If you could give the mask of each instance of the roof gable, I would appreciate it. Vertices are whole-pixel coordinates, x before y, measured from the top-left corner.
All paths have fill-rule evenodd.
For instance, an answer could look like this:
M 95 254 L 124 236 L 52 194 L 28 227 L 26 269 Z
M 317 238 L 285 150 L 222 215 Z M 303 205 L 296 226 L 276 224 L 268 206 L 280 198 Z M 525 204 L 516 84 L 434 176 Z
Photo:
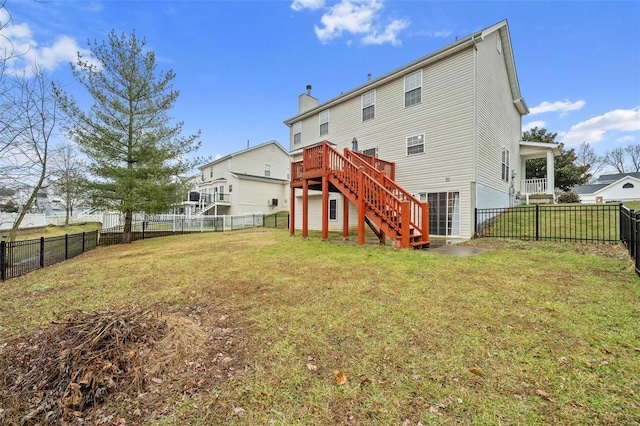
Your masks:
M 200 170 L 204 170 L 206 168 L 223 162 L 231 158 L 236 156 L 243 155 L 250 152 L 270 145 L 274 145 L 278 149 L 288 156 L 289 154 L 276 140 L 272 140 L 267 142 L 233 153 L 227 155 L 206 164 L 199 167 Z
M 354 89 L 329 100 L 313 108 L 284 121 L 286 125 L 290 126 L 295 122 L 301 119 L 315 114 L 322 110 L 346 101 L 383 85 L 404 75 L 424 67 L 436 61 L 454 54 L 464 49 L 469 48 L 482 41 L 490 34 L 499 31 L 502 43 L 502 48 L 512 96 L 515 106 L 522 116 L 528 114 L 529 110 L 521 95 L 515 64 L 507 20 L 503 20 L 483 30 L 478 31 L 449 45 L 368 82 Z

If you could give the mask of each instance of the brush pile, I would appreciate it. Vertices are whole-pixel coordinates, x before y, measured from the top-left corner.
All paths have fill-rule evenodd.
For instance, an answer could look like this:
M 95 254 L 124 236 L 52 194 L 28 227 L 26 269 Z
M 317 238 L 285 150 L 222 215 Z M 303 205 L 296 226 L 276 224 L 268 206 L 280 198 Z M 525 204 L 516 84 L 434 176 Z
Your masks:
M 145 358 L 152 346 L 167 334 L 167 321 L 149 310 L 128 307 L 118 310 L 91 312 L 73 312 L 65 315 L 65 320 L 55 321 L 47 327 L 39 330 L 25 341 L 0 343 L 0 422 L 4 424 L 32 425 L 37 424 L 70 424 L 84 417 L 87 412 L 109 399 L 135 396 L 145 391 L 148 379 L 144 372 Z

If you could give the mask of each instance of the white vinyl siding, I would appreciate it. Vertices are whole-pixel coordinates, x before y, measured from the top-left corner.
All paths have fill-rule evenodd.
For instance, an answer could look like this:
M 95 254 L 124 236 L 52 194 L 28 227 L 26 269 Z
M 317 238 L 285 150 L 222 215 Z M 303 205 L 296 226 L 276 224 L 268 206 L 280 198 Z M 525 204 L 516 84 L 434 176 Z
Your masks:
M 521 137 L 521 117 L 515 106 L 507 74 L 504 54 L 499 53 L 495 47 L 499 41 L 499 36 L 497 32 L 489 35 L 486 41 L 477 45 L 477 155 L 476 163 L 477 171 L 477 183 L 502 195 L 503 205 L 492 205 L 492 207 L 509 207 L 509 180 L 514 170 L 521 179 L 526 178 L 520 169 L 519 152 L 519 141 Z M 508 152 L 509 157 L 515 154 L 516 161 L 506 160 L 510 163 L 502 163 L 509 168 L 497 172 L 500 166 L 496 163 Z
M 362 95 L 362 121 L 366 121 L 375 118 L 375 89 Z
M 422 72 L 421 70 L 404 77 L 405 107 L 420 103 L 422 98 Z

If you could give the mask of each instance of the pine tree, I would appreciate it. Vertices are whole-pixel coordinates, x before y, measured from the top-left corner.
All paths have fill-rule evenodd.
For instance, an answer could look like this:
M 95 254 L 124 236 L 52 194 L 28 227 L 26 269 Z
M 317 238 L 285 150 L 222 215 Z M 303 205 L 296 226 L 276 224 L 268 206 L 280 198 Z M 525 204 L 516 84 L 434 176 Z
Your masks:
M 108 43 L 89 42 L 91 57 L 84 58 L 79 53 L 77 63 L 71 66 L 75 77 L 94 99 L 89 112 L 83 111 L 74 99 L 57 88 L 63 110 L 71 117 L 73 125 L 68 129 L 71 137 L 90 160 L 89 171 L 92 178 L 89 185 L 96 206 L 122 211 L 125 216 L 123 242 L 131 242 L 133 212 L 153 214 L 166 212 L 177 200 L 182 187 L 178 179 L 171 179 L 192 169 L 198 161 L 186 160 L 186 155 L 199 149 L 199 134 L 181 137 L 183 122 L 175 123 L 168 114 L 180 94 L 171 85 L 175 75 L 172 71 L 160 72 L 156 70 L 155 52 L 145 50 L 146 42 L 138 38 L 135 33 L 118 35 L 113 31 L 109 34 Z

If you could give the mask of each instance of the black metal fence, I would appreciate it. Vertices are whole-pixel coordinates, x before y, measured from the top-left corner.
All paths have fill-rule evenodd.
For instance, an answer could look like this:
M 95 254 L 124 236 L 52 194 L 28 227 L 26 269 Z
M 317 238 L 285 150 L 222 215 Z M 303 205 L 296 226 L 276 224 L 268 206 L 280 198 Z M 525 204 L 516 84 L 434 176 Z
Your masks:
M 623 207 L 620 203 L 610 204 L 580 205 L 531 205 L 508 208 L 475 209 L 475 237 L 485 237 L 508 238 L 541 241 L 559 241 L 605 243 L 615 243 L 620 241 L 620 212 Z
M 98 231 L 92 231 L 75 234 L 67 234 L 63 236 L 11 242 L 0 241 L 0 280 L 2 281 L 25 274 L 43 267 L 58 263 L 95 248 L 98 244 Z
M 636 274 L 640 275 L 640 257 L 638 256 L 640 253 L 639 248 L 640 240 L 639 236 L 640 230 L 640 211 L 636 211 L 622 206 L 620 208 L 620 239 L 622 243 L 627 249 L 630 255 L 634 260 Z

